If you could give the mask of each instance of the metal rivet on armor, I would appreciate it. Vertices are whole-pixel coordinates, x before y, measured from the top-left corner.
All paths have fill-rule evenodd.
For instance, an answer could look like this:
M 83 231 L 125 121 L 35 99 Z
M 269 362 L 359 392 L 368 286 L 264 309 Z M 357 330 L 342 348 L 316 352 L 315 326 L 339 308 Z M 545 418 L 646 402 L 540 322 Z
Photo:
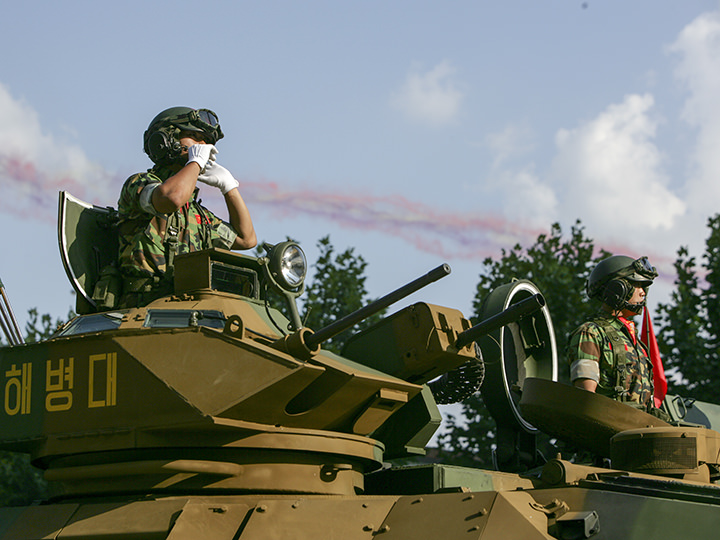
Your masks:
M 256 511 L 262 513 L 267 511 L 267 506 L 265 505 L 261 505 L 256 508 Z

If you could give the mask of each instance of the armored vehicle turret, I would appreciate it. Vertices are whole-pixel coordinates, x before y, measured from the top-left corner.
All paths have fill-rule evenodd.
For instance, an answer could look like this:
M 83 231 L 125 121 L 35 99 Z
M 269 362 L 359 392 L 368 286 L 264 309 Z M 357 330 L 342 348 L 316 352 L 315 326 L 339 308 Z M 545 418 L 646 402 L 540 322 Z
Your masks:
M 340 355 L 322 348 L 327 339 L 450 273 L 444 264 L 326 328 L 304 328 L 295 303 L 303 288 L 306 262 L 300 246 L 290 241 L 266 247 L 266 255 L 257 257 L 216 250 L 182 254 L 175 258 L 174 293 L 141 307 L 121 310 L 103 307 L 112 304 L 107 246 L 114 246 L 113 209 L 91 206 L 62 192 L 60 206 L 60 247 L 68 277 L 76 290 L 78 315 L 44 342 L 27 344 L 17 340 L 0 349 L 1 374 L 0 449 L 25 452 L 57 488 L 55 497 L 24 507 L 0 508 L 0 539 L 281 539 L 381 538 L 386 539 L 709 538 L 720 525 L 718 474 L 720 434 L 713 430 L 717 406 L 668 399 L 674 426 L 612 400 L 558 383 L 557 348 L 549 312 L 541 293 L 530 281 L 518 281 L 496 289 L 484 302 L 480 324 L 473 326 L 459 310 L 420 302 L 402 308 L 349 339 Z M 391 466 L 395 458 L 421 457 L 441 421 L 437 404 L 465 398 L 479 388 L 498 425 L 497 471 L 433 464 Z M 570 455 L 544 460 L 531 441 L 543 432 L 597 457 L 593 466 L 570 461 Z

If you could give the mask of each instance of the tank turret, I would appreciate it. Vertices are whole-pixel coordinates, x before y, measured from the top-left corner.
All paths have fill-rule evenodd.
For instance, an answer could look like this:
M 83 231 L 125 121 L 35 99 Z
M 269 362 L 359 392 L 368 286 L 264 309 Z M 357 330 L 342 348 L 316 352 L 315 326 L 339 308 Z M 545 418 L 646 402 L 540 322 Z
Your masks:
M 419 448 L 409 447 L 420 422 L 437 424 L 437 409 L 422 385 L 432 376 L 476 359 L 472 347 L 453 349 L 455 336 L 470 326 L 458 311 L 423 305 L 430 316 L 420 323 L 422 335 L 440 334 L 435 350 L 418 351 L 412 362 L 404 361 L 403 379 L 322 350 L 320 344 L 334 333 L 301 328 L 290 331 L 294 323 L 266 302 L 267 287 L 276 269 L 272 266 L 273 249 L 283 249 L 292 256 L 300 248 L 290 243 L 272 247 L 269 257 L 259 258 L 217 250 L 178 255 L 175 267 L 176 293 L 140 308 L 86 314 L 69 322 L 45 343 L 16 346 L 3 351 L 2 364 L 7 367 L 4 398 L 5 414 L 0 416 L 0 448 L 29 452 L 34 462 L 46 469 L 46 478 L 63 482 L 66 494 L 174 492 L 179 489 L 245 490 L 349 495 L 363 492 L 363 475 L 381 467 L 383 455 L 389 451 L 401 455 L 420 450 L 428 440 L 415 441 Z M 413 424 L 395 425 L 390 443 L 371 438 L 402 406 L 412 402 L 416 413 Z M 443 267 L 413 283 L 405 294 L 448 273 Z

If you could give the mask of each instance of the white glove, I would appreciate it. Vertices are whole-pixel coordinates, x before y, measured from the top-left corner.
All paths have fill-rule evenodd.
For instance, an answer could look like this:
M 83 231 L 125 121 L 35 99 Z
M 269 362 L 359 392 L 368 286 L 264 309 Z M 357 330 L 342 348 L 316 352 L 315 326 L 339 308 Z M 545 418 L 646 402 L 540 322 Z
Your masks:
M 216 153 L 218 152 L 214 145 L 208 144 L 194 144 L 188 148 L 188 164 L 195 161 L 201 167 L 201 171 L 205 169 L 209 161 L 214 161 Z
M 228 170 L 213 160 L 208 162 L 203 172 L 198 177 L 198 181 L 206 184 L 210 186 L 218 187 L 223 194 L 223 195 L 233 189 L 238 187 L 239 183 Z

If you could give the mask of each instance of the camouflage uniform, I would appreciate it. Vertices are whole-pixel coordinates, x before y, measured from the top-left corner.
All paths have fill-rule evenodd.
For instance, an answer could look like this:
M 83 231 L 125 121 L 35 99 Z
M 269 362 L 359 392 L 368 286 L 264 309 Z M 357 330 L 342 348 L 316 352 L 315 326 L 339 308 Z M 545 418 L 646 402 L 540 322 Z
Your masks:
M 120 301 L 120 307 L 126 307 L 145 304 L 154 299 L 172 292 L 172 268 L 174 255 L 215 247 L 230 249 L 237 235 L 234 230 L 199 203 L 196 190 L 190 202 L 172 214 L 153 214 L 144 209 L 140 198 L 145 187 L 154 183 L 159 184 L 174 174 L 172 169 L 157 166 L 147 172 L 131 176 L 124 184 L 118 202 L 119 224 L 119 265 L 123 280 L 123 295 Z
M 598 384 L 596 392 L 649 412 L 654 408 L 653 399 L 653 382 L 652 365 L 646 348 L 639 340 L 633 324 L 632 332 L 619 318 L 607 316 L 595 319 L 581 325 L 570 337 L 567 354 L 570 365 L 570 377 L 572 382 L 581 378 L 595 380 Z

